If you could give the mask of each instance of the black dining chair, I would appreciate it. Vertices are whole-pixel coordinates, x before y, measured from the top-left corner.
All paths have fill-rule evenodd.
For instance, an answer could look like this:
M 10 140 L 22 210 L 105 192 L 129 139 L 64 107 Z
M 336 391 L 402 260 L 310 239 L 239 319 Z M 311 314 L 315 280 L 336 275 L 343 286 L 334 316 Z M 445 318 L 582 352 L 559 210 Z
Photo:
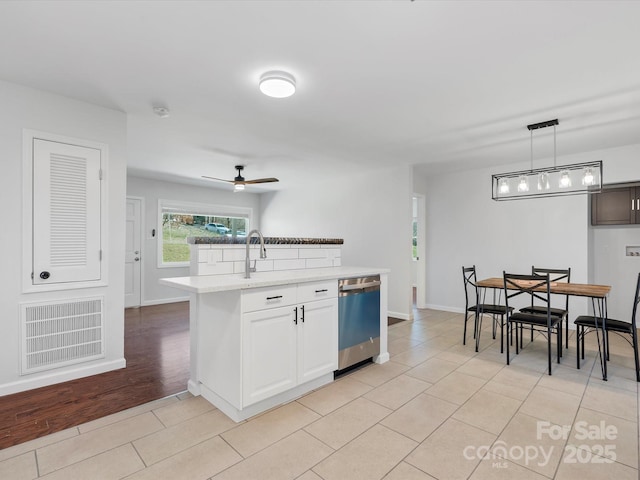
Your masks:
M 515 327 L 516 333 L 516 354 L 519 354 L 520 346 L 517 337 L 518 327 L 529 326 L 534 330 L 540 332 L 547 338 L 548 362 L 548 374 L 552 375 L 552 344 L 551 339 L 553 334 L 557 334 L 557 362 L 560 363 L 562 343 L 561 332 L 561 321 L 559 317 L 551 315 L 550 306 L 550 279 L 549 274 L 543 275 L 533 275 L 511 274 L 503 272 L 506 305 L 508 310 L 507 321 L 507 334 L 508 338 Z M 516 311 L 508 304 L 516 297 L 521 295 L 534 297 L 540 302 L 540 306 L 547 305 L 544 311 L 533 312 Z M 507 365 L 510 364 L 509 342 L 507 342 Z
M 564 297 L 562 307 L 552 307 L 549 309 L 552 316 L 559 317 L 561 321 L 560 327 L 563 319 L 565 323 L 564 329 L 566 337 L 565 340 L 565 347 L 568 348 L 569 338 L 569 295 L 564 295 L 552 294 L 552 298 L 559 297 Z M 532 275 L 542 275 L 549 274 L 550 282 L 563 282 L 570 283 L 571 268 L 563 269 L 557 269 L 539 268 L 532 265 Z M 533 298 L 530 306 L 519 309 L 521 312 L 530 313 L 546 313 L 547 305 L 536 305 Z M 533 329 L 532 331 L 532 341 L 533 339 Z
M 474 338 L 476 341 L 475 349 L 478 351 L 480 333 L 483 314 L 487 314 L 492 315 L 493 320 L 492 327 L 493 339 L 496 339 L 496 328 L 499 323 L 501 331 L 501 354 L 504 350 L 503 341 L 504 318 L 507 313 L 507 308 L 505 305 L 486 303 L 480 301 L 480 293 L 477 285 L 476 270 L 475 264 L 471 267 L 462 267 L 465 295 L 465 314 L 463 338 L 463 345 L 466 345 L 467 322 L 472 315 L 474 319 Z
M 636 286 L 631 318 L 631 322 L 624 321 L 606 318 L 604 335 L 607 359 L 609 358 L 609 333 L 612 332 L 621 336 L 630 343 L 634 351 L 634 355 L 636 372 L 636 380 L 640 383 L 640 367 L 638 345 L 636 319 L 637 312 L 640 301 L 640 273 L 639 273 Z M 584 359 L 584 336 L 596 328 L 596 318 L 593 316 L 578 316 L 574 322 L 577 330 L 576 334 L 577 344 L 577 368 L 580 369 L 580 358 Z M 598 318 L 599 328 L 602 328 L 602 321 Z

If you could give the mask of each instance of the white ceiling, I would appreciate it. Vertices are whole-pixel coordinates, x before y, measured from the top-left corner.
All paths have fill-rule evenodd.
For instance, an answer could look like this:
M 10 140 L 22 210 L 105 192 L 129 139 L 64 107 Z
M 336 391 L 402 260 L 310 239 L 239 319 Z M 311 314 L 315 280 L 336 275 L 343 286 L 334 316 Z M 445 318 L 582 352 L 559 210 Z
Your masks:
M 217 187 L 222 185 L 200 179 L 200 175 L 233 178 L 235 164 L 246 164 L 245 177 L 279 176 L 281 183 L 265 185 L 261 191 L 392 164 L 411 164 L 430 171 L 500 164 L 529 159 L 529 124 L 558 118 L 557 141 L 559 155 L 640 142 L 640 2 L 628 1 L 368 1 L 11 1 L 0 1 L 0 79 L 26 85 L 128 113 L 129 171 L 149 177 L 179 179 Z M 266 98 L 257 90 L 259 74 L 271 69 L 285 69 L 297 77 L 298 93 L 287 99 Z M 552 151 L 551 130 L 534 132 L 534 157 L 548 157 Z M 167 106 L 171 117 L 161 120 L 151 112 L 154 105 Z

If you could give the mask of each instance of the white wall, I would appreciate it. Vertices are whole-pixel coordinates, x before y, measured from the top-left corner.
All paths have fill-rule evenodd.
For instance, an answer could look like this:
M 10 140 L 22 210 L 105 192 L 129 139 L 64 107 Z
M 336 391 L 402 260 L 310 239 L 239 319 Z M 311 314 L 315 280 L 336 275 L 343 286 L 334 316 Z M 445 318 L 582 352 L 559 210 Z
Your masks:
M 597 226 L 590 229 L 591 280 L 596 283 L 612 285 L 608 303 L 609 316 L 617 319 L 630 321 L 631 312 L 637 277 L 640 270 L 640 257 L 625 256 L 625 246 L 640 246 L 640 226 Z M 606 183 L 614 183 L 630 181 L 640 181 L 640 145 L 633 145 L 604 151 L 590 152 L 590 156 L 595 160 L 602 159 L 604 172 L 603 176 Z
M 0 178 L 0 189 L 3 208 L 3 225 L 0 246 L 3 253 L 2 272 L 0 276 L 0 310 L 2 314 L 0 325 L 0 395 L 33 388 L 124 366 L 124 317 L 123 312 L 124 278 L 124 229 L 126 158 L 126 116 L 122 113 L 9 83 L 0 81 L 0 156 L 3 172 Z M 103 246 L 107 253 L 104 271 L 108 277 L 108 286 L 79 290 L 69 290 L 40 293 L 21 293 L 22 280 L 31 276 L 30 268 L 23 268 L 21 252 L 23 248 L 30 248 L 31 238 L 21 238 L 23 215 L 22 208 L 23 128 L 71 137 L 90 140 L 107 144 L 109 149 L 107 188 L 108 212 L 108 245 Z M 73 366 L 28 375 L 20 376 L 19 303 L 70 299 L 91 295 L 105 295 L 105 322 L 106 358 Z
M 189 298 L 180 290 L 158 284 L 159 278 L 178 277 L 190 275 L 189 266 L 181 267 L 158 267 L 157 261 L 158 247 L 158 237 L 151 237 L 152 228 L 161 233 L 158 223 L 158 199 L 173 200 L 189 203 L 208 205 L 235 206 L 253 209 L 251 228 L 259 228 L 259 217 L 260 195 L 247 192 L 237 193 L 222 189 L 201 187 L 178 183 L 148 179 L 129 175 L 127 179 L 127 195 L 144 198 L 143 225 L 141 261 L 142 279 L 141 301 L 142 305 L 150 305 L 185 300 Z
M 411 168 L 405 166 L 375 171 L 367 171 L 357 176 L 341 177 L 337 171 L 335 179 L 330 182 L 309 182 L 297 188 L 263 195 L 261 207 L 261 223 L 264 235 L 336 238 L 343 238 L 342 264 L 369 267 L 379 267 L 392 269 L 389 277 L 389 315 L 407 319 L 411 316 L 411 240 L 412 175 Z
M 635 277 L 640 269 L 640 259 L 622 256 L 623 245 L 640 244 L 640 227 L 590 227 L 589 197 L 585 195 L 497 202 L 491 200 L 491 174 L 528 168 L 527 162 L 508 166 L 426 176 L 423 191 L 427 199 L 427 304 L 434 308 L 461 312 L 464 307 L 461 267 L 476 264 L 479 277 L 501 276 L 503 270 L 510 272 L 530 272 L 531 265 L 552 268 L 572 267 L 572 281 L 582 283 L 593 282 L 613 286 L 609 301 L 609 312 L 612 317 L 619 314 L 624 318 L 629 317 Z M 558 157 L 557 164 L 566 164 L 603 159 L 604 183 L 640 180 L 640 145 L 635 145 L 568 156 Z M 571 316 L 587 313 L 588 302 L 573 298 L 570 304 Z
M 549 268 L 572 268 L 572 281 L 587 282 L 587 267 L 588 197 L 584 195 L 497 202 L 491 199 L 491 174 L 512 170 L 509 166 L 498 169 L 483 169 L 432 176 L 428 178 L 426 187 L 427 261 L 427 303 L 430 307 L 446 310 L 461 311 L 465 308 L 461 267 L 475 265 L 479 278 L 502 276 L 503 270 L 512 273 L 530 273 L 532 265 Z M 577 312 L 576 308 L 584 309 L 585 302 L 573 299 L 569 309 Z M 514 171 L 525 169 L 525 165 L 512 165 Z

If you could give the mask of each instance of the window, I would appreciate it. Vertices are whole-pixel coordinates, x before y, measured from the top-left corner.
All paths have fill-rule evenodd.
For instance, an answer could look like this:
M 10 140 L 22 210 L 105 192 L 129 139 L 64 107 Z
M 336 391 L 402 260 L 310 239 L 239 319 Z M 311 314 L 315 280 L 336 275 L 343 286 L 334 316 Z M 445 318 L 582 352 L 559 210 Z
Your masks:
M 244 238 L 249 229 L 252 211 L 250 208 L 224 206 L 189 204 L 159 200 L 159 218 L 158 253 L 158 263 L 160 267 L 188 266 L 190 258 L 190 248 L 187 242 L 187 237 L 234 237 Z

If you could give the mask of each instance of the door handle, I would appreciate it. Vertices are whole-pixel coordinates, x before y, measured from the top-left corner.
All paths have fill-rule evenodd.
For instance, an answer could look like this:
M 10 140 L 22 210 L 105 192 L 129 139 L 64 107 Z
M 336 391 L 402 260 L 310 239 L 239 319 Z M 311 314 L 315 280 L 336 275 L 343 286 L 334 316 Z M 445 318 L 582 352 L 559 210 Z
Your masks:
M 139 257 L 135 257 L 134 260 L 134 261 L 138 261 L 141 259 Z

